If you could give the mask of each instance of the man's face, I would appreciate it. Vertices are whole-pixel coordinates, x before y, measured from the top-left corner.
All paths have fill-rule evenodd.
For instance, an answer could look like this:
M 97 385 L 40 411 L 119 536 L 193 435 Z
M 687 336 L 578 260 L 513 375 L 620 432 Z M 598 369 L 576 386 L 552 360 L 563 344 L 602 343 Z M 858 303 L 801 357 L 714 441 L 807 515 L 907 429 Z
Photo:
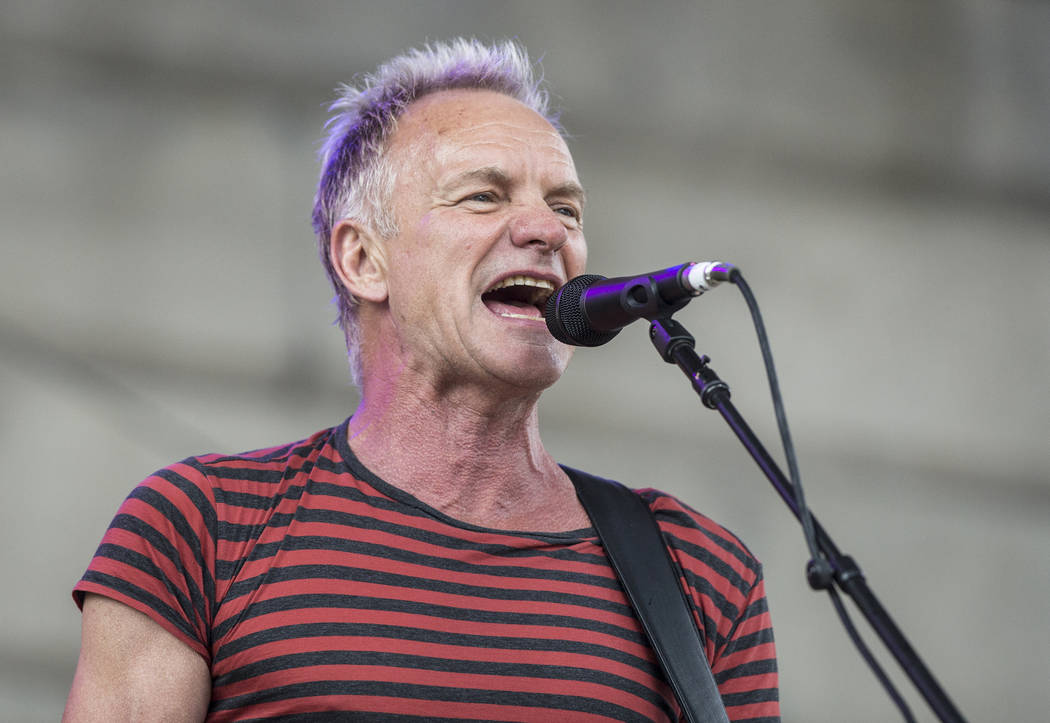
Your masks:
M 388 150 L 397 175 L 392 206 L 400 233 L 386 243 L 390 320 L 394 333 L 382 343 L 397 344 L 396 353 L 404 364 L 439 387 L 465 382 L 538 391 L 558 380 L 571 356 L 571 348 L 551 338 L 540 311 L 550 291 L 583 271 L 587 252 L 581 226 L 583 195 L 569 150 L 556 130 L 542 117 L 514 99 L 491 91 L 457 90 L 433 94 L 414 102 L 401 118 Z

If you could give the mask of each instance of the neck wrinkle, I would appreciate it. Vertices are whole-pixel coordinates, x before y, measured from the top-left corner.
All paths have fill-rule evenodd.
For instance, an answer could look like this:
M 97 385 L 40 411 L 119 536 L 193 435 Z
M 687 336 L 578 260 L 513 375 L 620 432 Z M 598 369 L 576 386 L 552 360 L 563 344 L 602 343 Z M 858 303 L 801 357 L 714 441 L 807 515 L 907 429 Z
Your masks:
M 388 385 L 373 383 L 365 386 L 358 408 L 348 425 L 348 444 L 363 464 L 380 477 L 454 519 L 483 527 L 554 532 L 578 529 L 589 524 L 578 503 L 570 480 L 543 447 L 538 428 L 537 393 L 498 400 L 460 387 L 440 393 L 423 386 L 406 393 L 404 384 Z

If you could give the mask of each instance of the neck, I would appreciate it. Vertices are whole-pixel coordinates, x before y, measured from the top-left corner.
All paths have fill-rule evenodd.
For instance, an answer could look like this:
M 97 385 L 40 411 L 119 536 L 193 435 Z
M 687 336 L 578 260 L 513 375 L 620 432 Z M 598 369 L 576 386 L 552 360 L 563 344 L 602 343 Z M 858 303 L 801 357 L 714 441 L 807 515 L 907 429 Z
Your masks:
M 360 403 L 348 427 L 349 444 L 360 460 L 376 474 L 454 519 L 489 528 L 556 532 L 589 526 L 569 479 L 546 451 L 539 437 L 537 409 L 539 393 L 495 399 L 481 391 L 462 388 L 434 389 L 425 385 L 408 388 L 403 378 L 395 385 L 374 377 L 364 385 Z

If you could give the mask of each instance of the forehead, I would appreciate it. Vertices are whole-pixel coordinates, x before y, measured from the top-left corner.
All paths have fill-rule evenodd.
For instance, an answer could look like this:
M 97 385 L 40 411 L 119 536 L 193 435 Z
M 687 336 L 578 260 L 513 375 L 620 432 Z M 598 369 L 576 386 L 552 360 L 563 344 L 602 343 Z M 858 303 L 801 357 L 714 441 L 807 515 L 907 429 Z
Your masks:
M 455 89 L 430 94 L 412 103 L 399 119 L 397 129 L 391 138 L 390 151 L 412 148 L 426 152 L 428 157 L 441 163 L 455 162 L 463 152 L 532 154 L 541 156 L 575 176 L 575 170 L 570 152 L 561 135 L 546 119 L 522 103 L 506 95 L 489 90 Z

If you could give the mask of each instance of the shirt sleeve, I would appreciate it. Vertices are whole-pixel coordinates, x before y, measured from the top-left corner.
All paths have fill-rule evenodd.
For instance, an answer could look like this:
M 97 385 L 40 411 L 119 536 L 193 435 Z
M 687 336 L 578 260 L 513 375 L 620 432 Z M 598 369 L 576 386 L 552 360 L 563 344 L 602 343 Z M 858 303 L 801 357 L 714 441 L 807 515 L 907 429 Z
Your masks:
M 104 536 L 86 572 L 73 591 L 74 600 L 80 608 L 86 593 L 96 593 L 120 602 L 147 615 L 210 662 L 211 654 L 210 632 L 215 606 L 215 550 L 216 528 L 215 496 L 207 475 L 190 459 L 159 471 L 139 484 L 124 501 Z
M 712 667 L 718 685 L 731 720 L 770 723 L 780 720 L 777 661 L 772 626 L 765 595 L 763 578 L 760 567 L 757 580 L 752 587 L 725 643 L 719 651 Z
M 731 532 L 674 498 L 659 492 L 647 490 L 641 492 L 653 510 L 673 557 L 681 572 L 683 586 L 692 605 L 712 671 L 731 722 L 777 723 L 780 719 L 777 664 L 772 625 L 766 598 L 761 564 Z

